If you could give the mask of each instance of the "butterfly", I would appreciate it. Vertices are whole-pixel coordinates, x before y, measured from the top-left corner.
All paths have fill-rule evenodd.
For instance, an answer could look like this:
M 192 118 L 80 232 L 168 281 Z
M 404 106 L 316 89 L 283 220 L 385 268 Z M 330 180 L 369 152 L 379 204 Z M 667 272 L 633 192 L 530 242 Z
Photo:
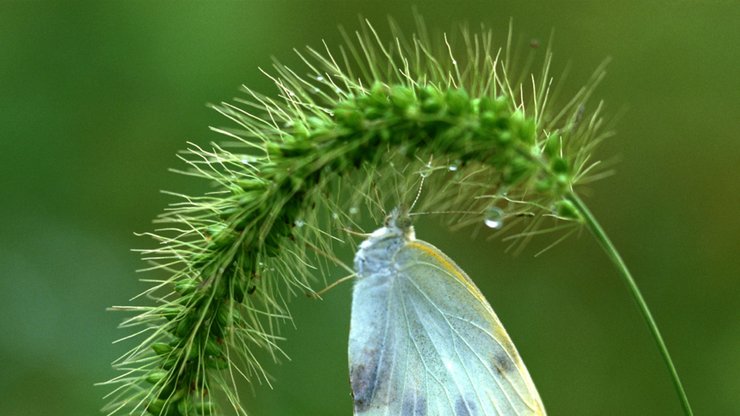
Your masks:
M 416 239 L 409 216 L 397 208 L 386 220 L 385 226 L 374 231 L 359 247 L 353 260 L 357 278 L 353 292 L 349 346 L 350 379 L 356 416 L 397 415 L 412 416 L 545 415 L 544 406 L 527 370 L 511 340 L 489 304 L 470 278 L 447 256 L 429 243 Z

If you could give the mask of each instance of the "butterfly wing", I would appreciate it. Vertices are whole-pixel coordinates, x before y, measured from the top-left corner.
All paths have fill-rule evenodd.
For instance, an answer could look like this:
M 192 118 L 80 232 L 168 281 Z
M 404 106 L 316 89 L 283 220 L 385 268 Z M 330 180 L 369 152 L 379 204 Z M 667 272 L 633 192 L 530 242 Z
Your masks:
M 372 285 L 371 281 L 362 281 L 366 286 L 357 286 L 353 302 L 352 333 L 350 339 L 351 378 L 355 403 L 355 415 L 371 416 L 382 415 L 545 415 L 544 407 L 527 371 L 509 337 L 488 303 L 466 274 L 434 246 L 415 240 L 406 243 L 394 258 L 395 269 L 391 278 L 377 280 L 383 284 Z M 372 308 L 357 306 L 368 313 L 355 316 L 355 301 L 361 302 L 360 295 Z

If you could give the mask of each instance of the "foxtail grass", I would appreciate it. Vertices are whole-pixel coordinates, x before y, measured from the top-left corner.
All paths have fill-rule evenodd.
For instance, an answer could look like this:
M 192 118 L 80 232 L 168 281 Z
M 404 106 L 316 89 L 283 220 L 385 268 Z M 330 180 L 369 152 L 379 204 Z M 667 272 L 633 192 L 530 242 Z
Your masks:
M 113 363 L 120 375 L 103 384 L 112 386 L 104 411 L 108 414 L 195 415 L 248 414 L 237 387 L 242 379 L 250 383 L 271 383 L 262 357 L 282 357 L 280 327 L 290 320 L 289 298 L 313 291 L 314 278 L 342 261 L 333 253 L 350 239 L 347 230 L 359 229 L 360 218 L 371 216 L 377 224 L 387 208 L 418 198 L 417 211 L 444 212 L 449 225 L 490 227 L 522 244 L 542 232 L 565 234 L 582 226 L 593 232 L 632 292 L 667 365 L 687 416 L 692 413 L 658 328 L 623 260 L 575 190 L 607 173 L 592 155 L 599 142 L 610 135 L 602 117 L 603 104 L 592 100 L 592 92 L 604 75 L 603 65 L 570 97 L 552 96 L 556 82 L 550 73 L 552 51 L 537 50 L 541 64 L 532 72 L 527 59 L 515 60 L 511 34 L 499 44 L 490 30 L 471 31 L 465 28 L 443 35 L 430 34 L 420 19 L 415 33 L 405 33 L 392 21 L 387 39 L 366 22 L 357 33 L 344 33 L 345 43 L 333 49 L 327 45 L 296 51 L 304 66 L 293 69 L 278 63 L 264 74 L 274 81 L 276 92 L 266 95 L 244 86 L 243 98 L 212 107 L 230 121 L 228 127 L 213 128 L 224 140 L 206 145 L 191 144 L 180 156 L 187 168 L 178 171 L 214 185 L 210 192 L 200 195 L 171 194 L 177 198 L 156 220 L 157 229 L 146 234 L 155 244 L 140 253 L 160 278 L 148 278 L 149 288 L 132 300 L 132 305 L 113 308 L 131 313 L 121 326 L 129 331 L 122 341 L 137 340 L 133 347 Z M 417 192 L 422 180 L 427 191 Z

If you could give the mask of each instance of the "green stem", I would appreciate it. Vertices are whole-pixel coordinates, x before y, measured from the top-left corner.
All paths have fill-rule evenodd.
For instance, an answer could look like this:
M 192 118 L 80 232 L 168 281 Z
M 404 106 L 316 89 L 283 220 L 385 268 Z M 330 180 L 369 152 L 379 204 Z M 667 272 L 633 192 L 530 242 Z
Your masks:
M 681 402 L 684 413 L 687 416 L 693 415 L 688 399 L 667 348 L 656 323 L 634 279 L 620 255 L 607 235 L 588 208 L 578 196 L 574 192 L 570 192 L 565 197 L 574 204 L 585 220 L 586 225 L 595 237 L 619 271 L 637 304 L 639 309 L 649 328 L 665 363 L 670 373 L 673 384 Z

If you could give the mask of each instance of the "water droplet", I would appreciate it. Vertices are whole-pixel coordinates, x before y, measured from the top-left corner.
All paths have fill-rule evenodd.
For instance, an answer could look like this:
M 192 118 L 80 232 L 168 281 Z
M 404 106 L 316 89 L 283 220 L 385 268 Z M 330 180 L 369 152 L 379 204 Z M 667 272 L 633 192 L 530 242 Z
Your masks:
M 320 75 L 317 75 L 315 79 L 320 82 L 324 81 L 324 77 Z
M 459 170 L 463 163 L 460 159 L 456 159 L 449 164 L 447 168 L 449 172 L 455 172 Z
M 425 166 L 419 173 L 422 178 L 426 178 L 426 177 L 430 176 L 433 171 L 433 167 L 430 161 Z
M 338 214 L 335 212 L 331 214 L 332 218 L 336 220 L 337 219 L 339 219 L 339 214 Z
M 504 214 L 503 210 L 497 207 L 493 206 L 486 209 L 484 216 L 484 224 L 488 227 L 494 229 L 499 229 L 503 226 Z
M 585 108 L 584 104 L 580 104 L 577 109 L 576 116 L 575 115 L 574 125 L 576 125 L 580 123 L 580 122 L 583 118 L 585 112 Z
M 349 210 L 349 214 L 352 215 L 356 215 L 359 211 L 360 210 L 356 207 L 350 207 Z
M 294 221 L 294 225 L 298 228 L 300 228 L 304 226 L 305 225 L 305 221 L 301 219 L 297 219 Z

